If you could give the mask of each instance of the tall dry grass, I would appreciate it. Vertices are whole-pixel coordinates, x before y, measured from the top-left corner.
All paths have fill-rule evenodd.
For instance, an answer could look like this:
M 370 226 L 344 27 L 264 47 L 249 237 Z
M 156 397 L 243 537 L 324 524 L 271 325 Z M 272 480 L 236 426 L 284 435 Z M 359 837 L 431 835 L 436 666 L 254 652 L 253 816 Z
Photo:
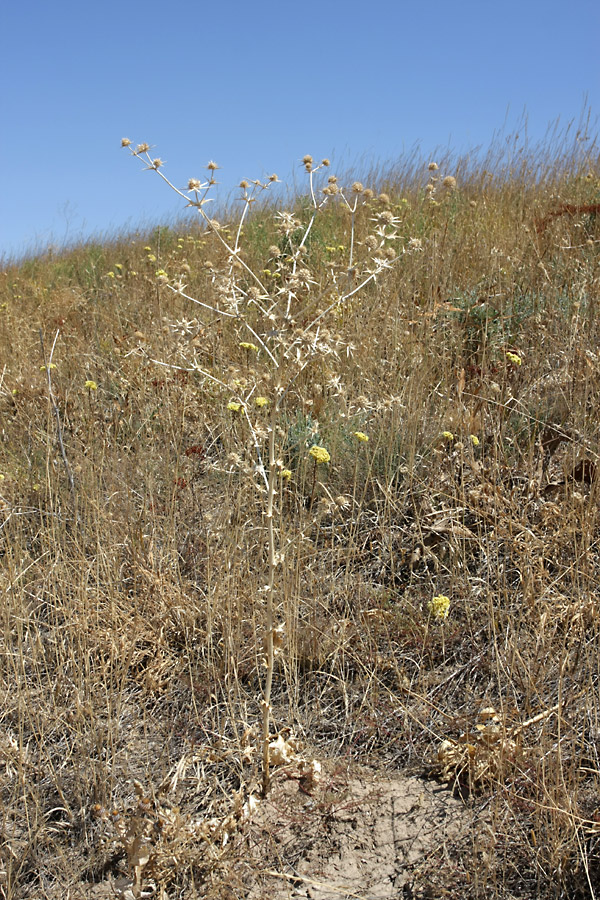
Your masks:
M 239 238 L 243 262 L 262 282 L 256 295 L 244 265 L 232 274 L 256 305 L 245 313 L 258 341 L 213 312 L 224 307 L 240 215 L 232 208 L 218 232 L 205 222 L 24 261 L 3 271 L 0 304 L 2 439 L 0 449 L 2 672 L 0 889 L 7 898 L 89 896 L 112 879 L 124 889 L 166 891 L 170 897 L 243 895 L 240 826 L 261 783 L 265 645 L 265 578 L 272 569 L 265 516 L 267 441 L 278 383 L 261 344 L 275 345 L 259 306 L 280 297 L 278 281 L 294 294 L 277 357 L 312 326 L 300 362 L 278 403 L 272 521 L 281 564 L 277 565 L 270 736 L 308 758 L 343 758 L 430 772 L 490 813 L 492 823 L 426 877 L 439 893 L 458 877 L 470 896 L 592 896 L 598 889 L 598 457 L 600 378 L 598 336 L 598 149 L 552 145 L 546 156 L 492 157 L 496 168 L 458 159 L 450 167 L 421 166 L 346 195 L 360 200 L 354 213 L 333 195 L 306 234 L 315 207 L 309 191 L 288 210 L 298 224 L 286 232 L 270 209 L 250 208 Z M 342 304 L 333 301 L 387 255 L 399 260 Z M 392 253 L 383 252 L 377 229 L 393 221 Z M 328 464 L 310 456 L 313 445 L 328 450 Z M 172 289 L 180 280 L 202 308 Z M 331 305 L 326 321 L 312 324 Z

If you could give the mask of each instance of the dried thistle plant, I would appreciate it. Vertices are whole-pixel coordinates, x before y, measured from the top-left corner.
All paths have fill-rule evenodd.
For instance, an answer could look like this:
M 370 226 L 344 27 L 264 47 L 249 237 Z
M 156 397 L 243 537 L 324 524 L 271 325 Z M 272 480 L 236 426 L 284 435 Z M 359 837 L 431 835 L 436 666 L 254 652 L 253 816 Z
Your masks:
M 213 235 L 223 252 L 220 262 L 211 267 L 211 276 L 221 302 L 216 306 L 187 294 L 183 275 L 171 280 L 161 268 L 158 283 L 200 307 L 199 316 L 204 312 L 218 316 L 237 336 L 237 346 L 244 352 L 246 367 L 240 359 L 231 361 L 219 375 L 207 370 L 195 356 L 187 360 L 188 369 L 231 395 L 227 408 L 244 419 L 256 458 L 256 469 L 264 502 L 268 566 L 262 593 L 265 599 L 264 678 L 262 701 L 262 795 L 270 789 L 271 701 L 276 655 L 281 632 L 278 570 L 285 558 L 274 524 L 275 506 L 285 470 L 276 438 L 284 401 L 305 370 L 314 362 L 340 350 L 325 324 L 335 310 L 338 314 L 348 302 L 402 256 L 394 245 L 398 237 L 399 219 L 385 208 L 373 218 L 373 236 L 363 244 L 364 253 L 358 263 L 355 257 L 356 211 L 374 198 L 374 192 L 355 181 L 347 192 L 331 174 L 319 195 L 316 176 L 330 165 L 328 158 L 316 165 L 312 156 L 307 154 L 301 159 L 308 178 L 310 214 L 305 226 L 289 210 L 279 211 L 274 218 L 286 251 L 271 247 L 272 267 L 257 271 L 245 262 L 242 243 L 243 229 L 252 205 L 280 179 L 274 173 L 265 180 L 240 181 L 242 210 L 233 233 L 206 212 L 218 165 L 209 161 L 207 179 L 189 178 L 186 188 L 179 188 L 165 176 L 163 161 L 151 158 L 149 144 L 134 145 L 126 138 L 121 144 L 153 171 L 190 207 L 195 208 L 207 233 Z M 307 243 L 317 218 L 328 204 L 337 201 L 350 213 L 350 239 L 345 264 L 330 268 L 330 282 L 324 285 L 318 272 L 312 272 L 307 257 Z M 252 402 L 264 383 L 270 385 L 270 396 L 256 399 L 257 407 L 269 405 L 270 411 L 265 449 L 262 424 L 250 414 Z M 309 511 L 312 507 L 316 488 L 317 465 L 331 460 L 327 449 L 314 445 L 310 452 L 314 465 Z M 253 356 L 253 375 L 248 379 L 248 357 Z

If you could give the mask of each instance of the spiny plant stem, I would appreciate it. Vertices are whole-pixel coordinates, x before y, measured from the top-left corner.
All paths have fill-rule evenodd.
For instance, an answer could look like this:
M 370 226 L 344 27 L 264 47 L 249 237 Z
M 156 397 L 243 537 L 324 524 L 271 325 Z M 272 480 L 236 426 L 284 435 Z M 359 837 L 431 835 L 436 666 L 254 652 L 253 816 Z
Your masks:
M 262 774 L 262 793 L 265 797 L 270 787 L 270 761 L 269 757 L 271 697 L 274 666 L 274 607 L 273 598 L 275 578 L 276 557 L 274 523 L 273 522 L 276 487 L 277 461 L 275 451 L 275 434 L 278 408 L 274 402 L 269 429 L 269 473 L 268 494 L 266 516 L 267 521 L 268 537 L 269 570 L 266 597 L 266 676 L 263 699 L 262 746 L 263 769 Z

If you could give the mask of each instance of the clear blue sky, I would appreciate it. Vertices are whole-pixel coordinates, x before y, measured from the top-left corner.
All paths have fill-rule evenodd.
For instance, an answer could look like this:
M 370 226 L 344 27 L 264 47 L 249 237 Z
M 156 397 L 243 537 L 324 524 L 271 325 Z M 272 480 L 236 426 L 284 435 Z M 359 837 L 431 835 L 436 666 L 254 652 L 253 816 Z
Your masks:
M 586 100 L 594 121 L 600 111 L 599 0 L 503 0 L 406 2 L 402 0 L 325 0 L 321 3 L 237 2 L 75 0 L 7 0 L 2 15 L 2 105 L 0 133 L 0 255 L 18 254 L 94 234 L 108 234 L 174 216 L 180 209 L 177 197 L 119 147 L 122 136 L 151 143 L 168 165 L 165 172 L 183 186 L 189 177 L 202 177 L 209 158 L 218 161 L 223 193 L 239 182 L 275 171 L 288 182 L 305 152 L 356 168 L 357 176 L 373 162 L 391 162 L 418 143 L 426 156 L 439 146 L 463 150 L 488 143 L 497 130 L 512 131 L 526 111 L 530 139 L 542 138 L 550 122 L 578 119 Z

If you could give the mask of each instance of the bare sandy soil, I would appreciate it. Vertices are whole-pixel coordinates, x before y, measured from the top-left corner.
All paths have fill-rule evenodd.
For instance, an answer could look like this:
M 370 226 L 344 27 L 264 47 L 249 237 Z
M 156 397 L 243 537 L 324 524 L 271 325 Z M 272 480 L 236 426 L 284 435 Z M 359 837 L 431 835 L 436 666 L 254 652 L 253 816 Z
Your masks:
M 253 900 L 284 898 L 306 898 L 312 900 L 339 900 L 344 897 L 365 900 L 385 900 L 401 897 L 435 896 L 435 873 L 443 863 L 446 891 L 453 846 L 465 840 L 473 824 L 473 814 L 443 786 L 415 777 L 400 775 L 395 778 L 364 769 L 351 772 L 338 771 L 326 776 L 311 793 L 305 793 L 301 784 L 292 779 L 278 780 L 268 798 L 255 812 L 249 829 L 250 853 L 253 863 L 253 884 L 248 895 Z

